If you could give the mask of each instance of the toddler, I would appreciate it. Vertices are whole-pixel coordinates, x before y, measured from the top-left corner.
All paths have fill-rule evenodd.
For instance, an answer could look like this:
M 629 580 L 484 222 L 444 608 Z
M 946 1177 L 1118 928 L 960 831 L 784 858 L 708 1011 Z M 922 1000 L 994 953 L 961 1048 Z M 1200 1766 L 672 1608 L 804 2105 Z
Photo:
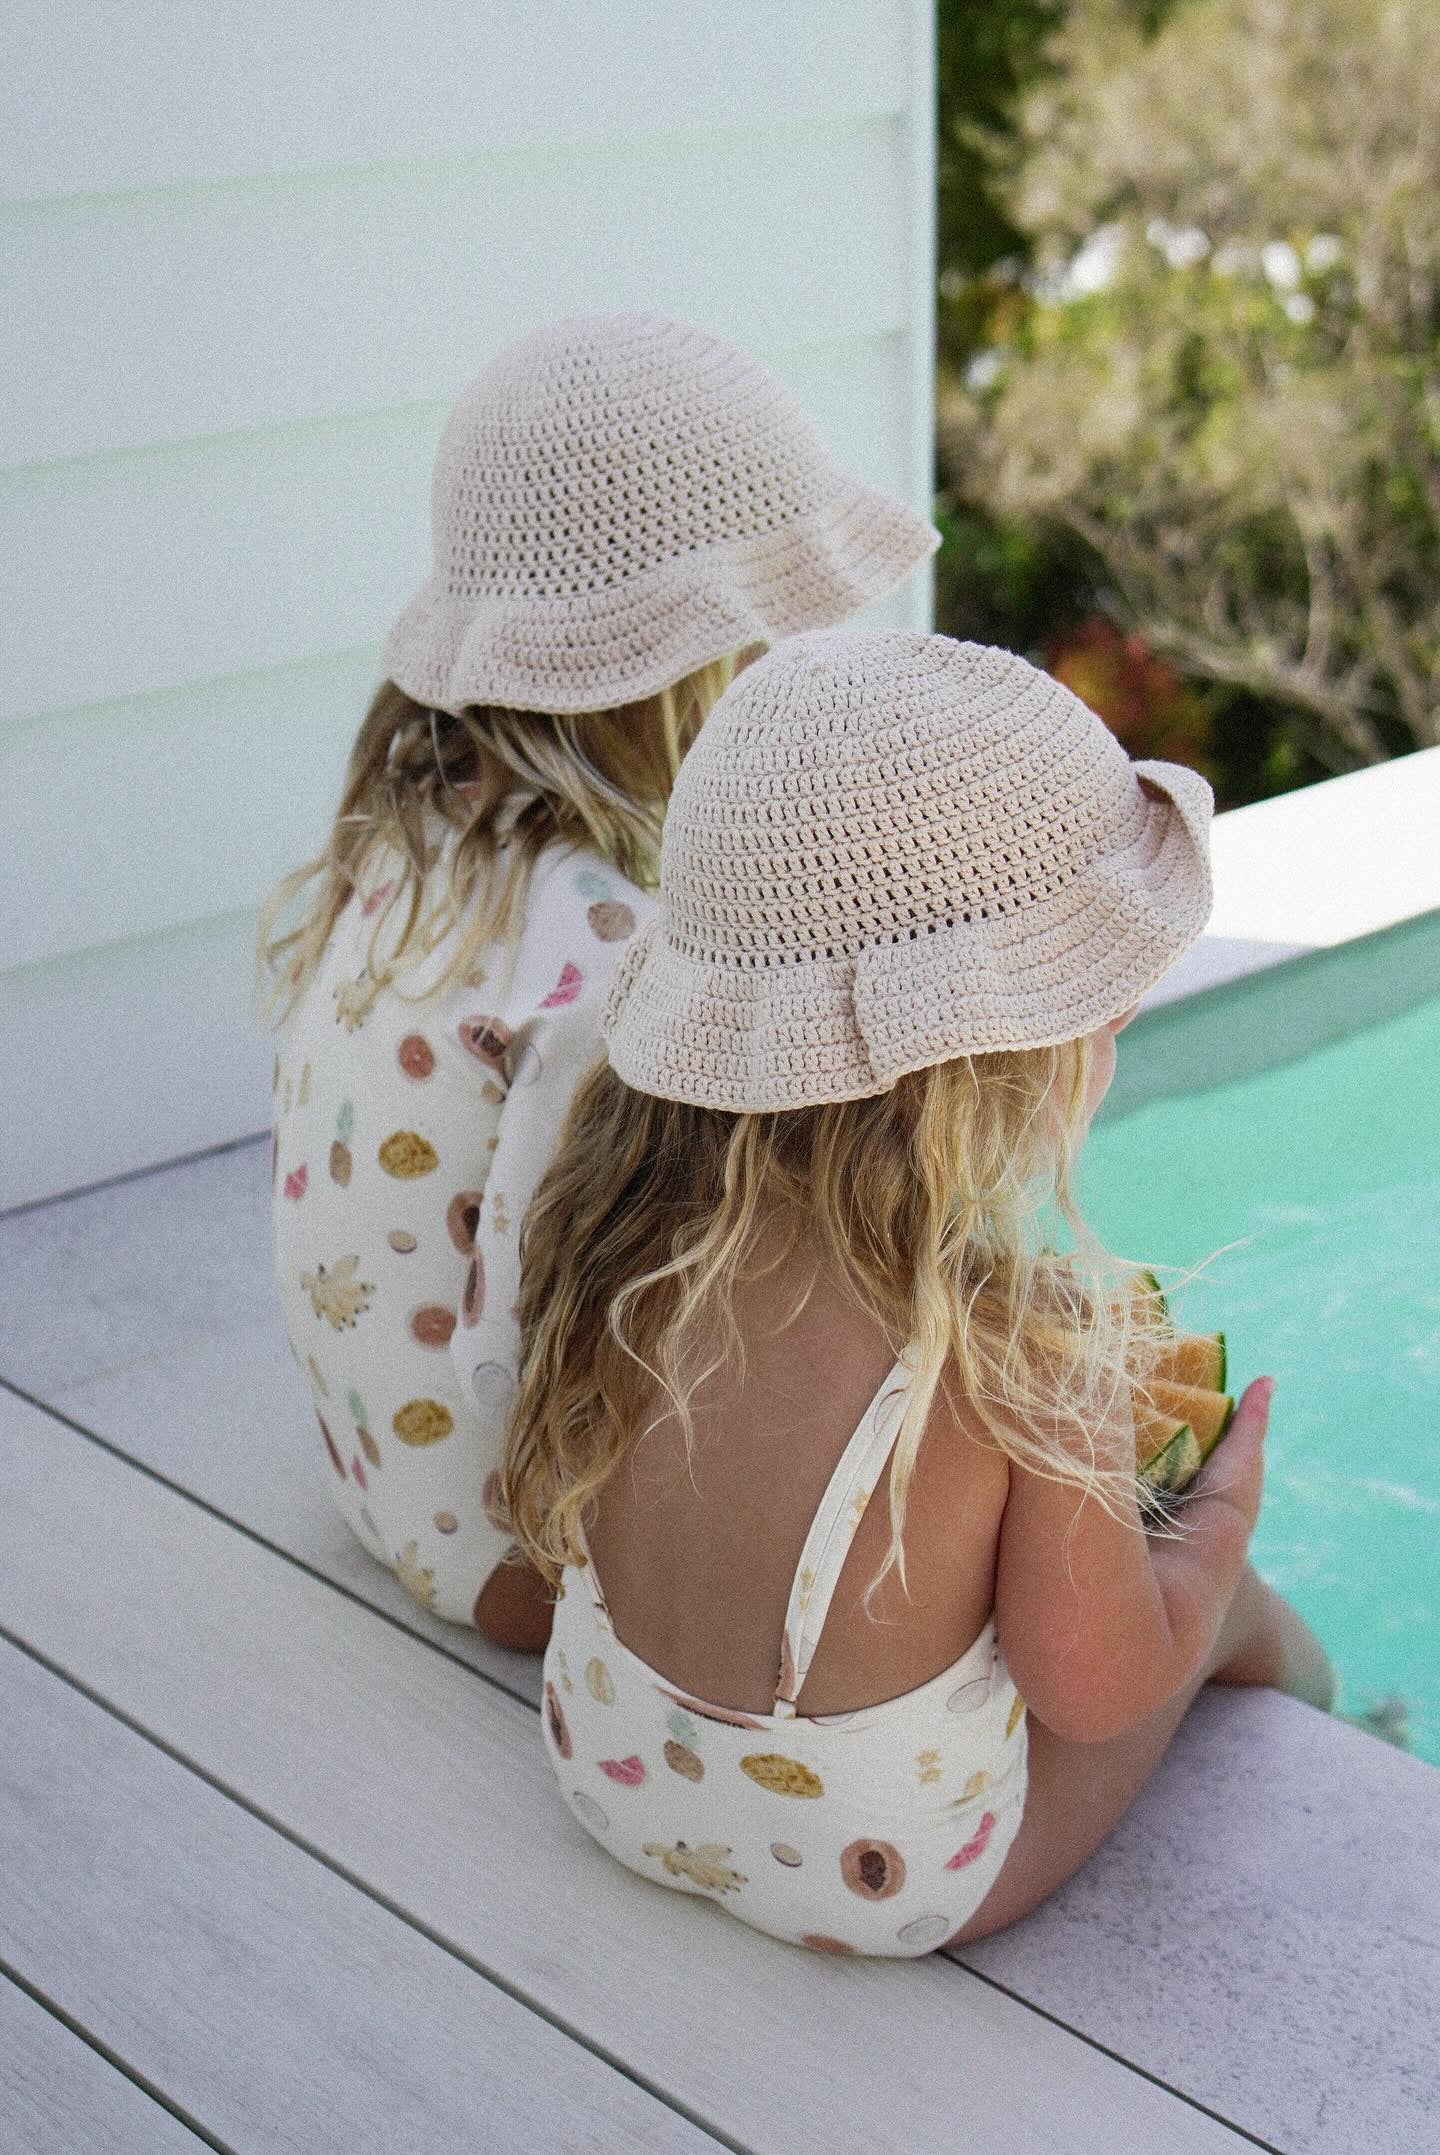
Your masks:
M 837 620 L 891 588 L 931 550 L 936 536 L 918 517 L 837 469 L 793 400 L 765 369 L 722 340 L 658 316 L 610 316 L 558 323 L 510 348 L 463 394 L 441 440 L 434 481 L 435 573 L 402 613 L 385 646 L 386 678 L 358 734 L 327 851 L 277 892 L 264 929 L 264 963 L 279 1011 L 274 1150 L 276 1252 L 285 1323 L 313 1405 L 336 1499 L 357 1537 L 425 1607 L 516 1646 L 542 1642 L 549 1605 L 512 1550 L 496 1476 L 515 1374 L 518 1230 L 582 1073 L 598 1052 L 598 1010 L 616 963 L 650 906 L 661 822 L 677 769 L 740 652 Z
M 1268 1387 L 1256 1383 L 1172 1527 L 1137 1484 L 1135 1410 L 1164 1345 L 1135 1279 L 1089 1236 L 1070 1196 L 1074 1164 L 1136 1001 L 1199 932 L 1209 911 L 1209 788 L 1192 770 L 1136 763 L 1064 687 L 1008 653 L 900 632 L 830 632 L 782 645 L 726 690 L 679 777 L 664 835 L 658 912 L 627 948 L 608 996 L 609 1064 L 586 1079 L 525 1231 L 522 1380 L 501 1486 L 520 1544 L 561 1586 L 545 1673 L 545 1738 L 566 1802 L 590 1834 L 644 1878 L 712 1900 L 754 1927 L 822 1952 L 910 1955 L 983 1935 L 1027 1911 L 1084 1863 L 1144 1784 L 1202 1682 L 1271 1683 L 1326 1705 L 1331 1677 L 1318 1643 L 1245 1561 L 1259 1500 Z

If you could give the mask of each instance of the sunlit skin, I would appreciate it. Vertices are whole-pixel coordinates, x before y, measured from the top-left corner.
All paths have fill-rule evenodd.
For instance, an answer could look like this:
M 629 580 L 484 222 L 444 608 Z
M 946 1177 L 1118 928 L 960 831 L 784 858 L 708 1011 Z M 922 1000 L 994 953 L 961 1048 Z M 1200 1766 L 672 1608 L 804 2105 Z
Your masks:
M 918 1453 L 906 1514 L 907 1592 L 892 1573 L 864 1605 L 889 1543 L 888 1508 L 878 1490 L 858 1531 L 799 1703 L 808 1714 L 842 1713 L 915 1688 L 960 1658 L 994 1612 L 1009 1668 L 1030 1710 L 1030 1781 L 1022 1824 L 996 1883 L 960 1941 L 973 1940 L 1020 1918 L 1079 1868 L 1110 1833 L 1152 1773 L 1202 1684 L 1269 1685 L 1328 1708 L 1334 1681 L 1319 1641 L 1250 1566 L 1246 1553 L 1260 1503 L 1271 1380 L 1248 1386 L 1226 1439 L 1191 1488 L 1182 1538 L 1146 1536 L 1135 1513 L 1121 1521 L 1071 1485 L 1027 1472 L 990 1444 L 974 1415 L 937 1404 Z M 736 1302 L 746 1356 L 743 1376 L 726 1364 L 697 1393 L 692 1456 L 657 1399 L 654 1427 L 601 1493 L 589 1535 L 619 1637 L 684 1690 L 743 1711 L 768 1711 L 787 1593 L 799 1547 L 834 1463 L 894 1356 L 895 1346 L 838 1282 L 821 1274 L 794 1318 L 777 1332 L 775 1311 L 794 1307 L 814 1261 L 802 1244 L 791 1265 Z M 482 1626 L 504 1644 L 533 1647 L 550 1616 L 541 1582 L 517 1574 L 504 1595 L 506 1632 Z M 1114 1076 L 1117 1036 L 1136 1014 L 1128 1010 L 1093 1033 L 1087 1117 L 1097 1110 Z

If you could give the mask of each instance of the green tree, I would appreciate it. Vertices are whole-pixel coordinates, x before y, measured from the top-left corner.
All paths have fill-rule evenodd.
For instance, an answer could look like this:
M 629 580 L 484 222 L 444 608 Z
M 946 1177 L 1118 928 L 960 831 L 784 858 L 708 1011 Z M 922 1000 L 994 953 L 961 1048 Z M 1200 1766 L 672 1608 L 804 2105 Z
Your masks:
M 987 316 L 992 356 L 981 367 L 941 363 L 941 468 L 962 516 L 1079 550 L 1117 620 L 1235 715 L 1281 710 L 1321 765 L 1339 769 L 1440 738 L 1440 12 L 1431 0 L 1188 0 L 1152 23 L 1128 0 L 1073 0 L 1039 52 L 1011 129 L 982 131 L 989 187 L 1021 243 L 1020 302 Z

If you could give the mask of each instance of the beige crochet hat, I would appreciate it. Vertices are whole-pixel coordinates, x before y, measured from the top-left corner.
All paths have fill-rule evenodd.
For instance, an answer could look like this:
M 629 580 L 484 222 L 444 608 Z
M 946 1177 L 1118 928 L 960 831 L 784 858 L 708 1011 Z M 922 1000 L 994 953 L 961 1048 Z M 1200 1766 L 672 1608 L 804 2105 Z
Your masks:
M 656 1095 L 739 1112 L 833 1102 L 886 1091 L 903 1073 L 970 1053 L 1047 1045 L 1077 1038 L 1127 1010 L 1201 930 L 1210 910 L 1209 785 L 1193 770 L 1161 762 L 1132 763 L 1098 717 L 1054 679 L 1006 651 L 907 632 L 849 630 L 807 635 L 786 643 L 745 672 L 721 697 L 680 771 L 663 832 L 660 908 L 623 958 L 604 1014 L 611 1064 L 628 1084 Z
M 440 442 L 433 483 L 434 572 L 391 629 L 383 657 L 387 675 L 416 701 L 447 711 L 482 702 L 559 713 L 610 708 L 652 694 L 704 663 L 754 643 L 838 622 L 890 590 L 938 545 L 938 534 L 901 503 L 853 479 L 835 464 L 795 400 L 764 367 L 724 340 L 662 316 L 634 313 L 581 317 L 548 326 L 508 348 L 461 396 Z

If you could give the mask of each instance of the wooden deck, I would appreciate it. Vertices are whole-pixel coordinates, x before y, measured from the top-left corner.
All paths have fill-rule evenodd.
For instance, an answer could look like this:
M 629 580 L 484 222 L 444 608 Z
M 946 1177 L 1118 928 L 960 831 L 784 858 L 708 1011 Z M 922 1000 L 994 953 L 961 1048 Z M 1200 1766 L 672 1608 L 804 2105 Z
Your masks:
M 263 1149 L 244 1147 L 0 1220 L 0 2148 L 4 2155 L 171 2155 L 199 2147 L 263 2155 L 447 2155 L 450 2150 L 1036 2150 L 1048 2155 L 1184 2155 L 1256 2145 L 1306 2155 L 1437 2149 L 1434 2029 L 1440 2016 L 1440 1774 L 1284 1700 L 1214 1694 L 1201 1703 L 1148 1796 L 1084 1875 L 1025 1926 L 964 1956 L 903 1964 L 829 1963 L 772 1944 L 707 1906 L 650 1889 L 610 1864 L 568 1820 L 537 1738 L 535 1665 L 432 1621 L 354 1545 L 331 1512 L 306 1410 L 270 1301 Z

